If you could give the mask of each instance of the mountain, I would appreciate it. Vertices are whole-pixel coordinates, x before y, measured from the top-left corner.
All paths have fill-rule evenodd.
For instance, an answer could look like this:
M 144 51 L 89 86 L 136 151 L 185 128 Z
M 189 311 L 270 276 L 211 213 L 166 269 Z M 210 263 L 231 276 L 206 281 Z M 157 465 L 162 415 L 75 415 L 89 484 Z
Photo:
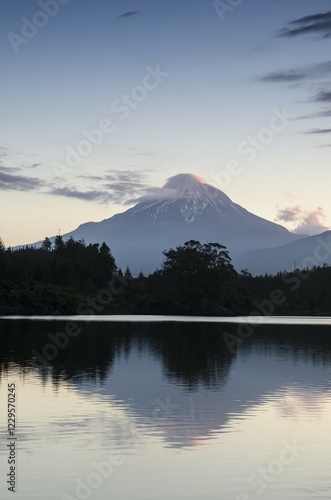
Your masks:
M 234 258 L 234 265 L 238 268 L 246 268 L 253 274 L 262 274 L 267 273 L 274 274 L 280 271 L 291 271 L 297 268 L 301 269 L 310 268 L 317 266 L 322 266 L 325 264 L 331 265 L 331 231 L 327 231 L 319 235 L 302 238 L 298 241 L 273 248 L 268 248 L 249 251 Z
M 252 249 L 272 247 L 289 243 L 303 237 L 292 233 L 283 227 L 253 214 L 234 202 L 224 193 L 201 178 L 191 174 L 180 174 L 170 178 L 158 194 L 141 199 L 134 207 L 101 222 L 89 222 L 81 225 L 75 230 L 62 236 L 66 239 L 71 236 L 75 239 L 84 239 L 86 243 L 105 242 L 109 245 L 119 267 L 124 268 L 129 265 L 133 273 L 143 272 L 148 273 L 161 266 L 163 258 L 162 251 L 180 245 L 192 239 L 202 242 L 219 242 L 227 247 L 232 258 Z

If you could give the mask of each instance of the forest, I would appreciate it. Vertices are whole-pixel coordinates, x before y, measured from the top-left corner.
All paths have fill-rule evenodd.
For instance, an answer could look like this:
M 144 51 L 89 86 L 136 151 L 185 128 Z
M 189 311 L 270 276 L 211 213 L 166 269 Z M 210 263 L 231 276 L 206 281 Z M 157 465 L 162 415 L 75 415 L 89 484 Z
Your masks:
M 150 314 L 204 316 L 275 315 L 331 315 L 331 267 L 327 266 L 310 269 L 296 269 L 291 272 L 280 272 L 275 275 L 252 276 L 247 270 L 235 271 L 227 248 L 217 243 L 202 244 L 197 241 L 191 240 L 178 247 L 164 251 L 164 259 L 161 268 L 149 275 L 132 276 L 130 269 L 118 269 L 110 248 L 105 244 L 87 244 L 81 240 L 77 241 L 72 238 L 65 241 L 59 234 L 52 243 L 47 236 L 39 248 L 27 246 L 16 250 L 6 248 L 0 239 L 0 315 L 132 314 Z

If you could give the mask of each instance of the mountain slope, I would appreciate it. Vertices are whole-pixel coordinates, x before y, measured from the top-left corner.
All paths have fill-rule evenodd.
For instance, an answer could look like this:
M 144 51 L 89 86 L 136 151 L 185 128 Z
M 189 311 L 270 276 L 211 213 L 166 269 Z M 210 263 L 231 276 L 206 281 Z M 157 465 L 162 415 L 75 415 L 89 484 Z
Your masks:
M 188 240 L 193 239 L 203 242 L 218 242 L 227 246 L 232 257 L 252 249 L 271 247 L 285 244 L 303 237 L 291 233 L 283 227 L 253 214 L 234 202 L 225 194 L 202 179 L 191 174 L 179 174 L 169 179 L 159 194 L 140 201 L 133 208 L 97 223 L 89 222 L 81 225 L 75 230 L 64 235 L 65 239 L 71 236 L 77 239 L 83 239 L 88 243 L 105 241 L 110 247 L 119 267 L 129 266 L 135 274 L 141 270 L 145 273 L 151 272 L 162 265 L 162 251 L 181 244 Z
M 319 235 L 306 237 L 294 242 L 278 247 L 253 250 L 234 257 L 234 263 L 237 268 L 246 268 L 252 273 L 257 275 L 266 273 L 274 274 L 280 271 L 291 271 L 296 268 L 302 269 L 309 268 L 316 266 L 323 266 L 324 263 L 331 265 L 331 231 L 327 231 Z

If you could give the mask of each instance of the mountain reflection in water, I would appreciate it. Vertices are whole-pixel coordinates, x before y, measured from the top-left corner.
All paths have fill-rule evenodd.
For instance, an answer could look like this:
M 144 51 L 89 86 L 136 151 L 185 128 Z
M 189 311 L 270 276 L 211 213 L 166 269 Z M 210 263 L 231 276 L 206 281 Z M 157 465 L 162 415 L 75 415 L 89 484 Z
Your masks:
M 151 473 L 158 477 L 161 465 L 168 468 L 174 476 L 173 498 L 184 498 L 179 485 L 188 472 L 188 463 L 196 459 L 190 478 L 190 497 L 203 498 L 235 498 L 244 492 L 251 494 L 248 478 L 261 466 L 280 454 L 284 440 L 289 443 L 298 438 L 308 452 L 299 457 L 289 477 L 283 476 L 269 488 L 267 498 L 325 498 L 315 495 L 320 473 L 324 491 L 328 491 L 326 465 L 330 457 L 330 435 L 326 418 L 331 415 L 330 385 L 331 381 L 331 326 L 275 325 L 260 326 L 251 337 L 230 350 L 224 339 L 224 333 L 236 333 L 237 325 L 214 323 L 129 323 L 79 322 L 80 333 L 49 362 L 43 364 L 37 356 L 50 341 L 49 333 L 55 335 L 65 329 L 65 322 L 51 321 L 0 320 L 0 387 L 3 391 L 8 380 L 16 379 L 20 395 L 20 447 L 30 456 L 34 447 L 44 449 L 47 435 L 47 449 L 52 448 L 52 460 L 62 472 L 65 486 L 54 485 L 54 498 L 58 498 L 89 465 L 111 451 L 130 457 L 111 482 L 95 493 L 97 499 L 103 500 L 111 494 L 119 498 L 142 498 L 137 492 L 148 498 L 167 498 L 157 479 L 146 482 L 146 462 L 150 463 Z M 20 465 L 28 499 L 35 496 L 33 479 L 24 476 L 26 464 L 22 455 Z M 45 477 L 52 476 L 47 464 L 36 459 L 35 465 Z M 220 477 L 214 469 L 217 463 L 225 472 Z M 139 471 L 139 477 L 132 479 L 132 465 Z M 134 483 L 130 486 L 123 478 L 127 472 Z M 185 454 L 200 450 L 201 457 Z M 66 448 L 65 456 L 57 450 L 57 446 Z M 155 453 L 157 460 L 150 462 Z M 133 450 L 132 443 L 139 443 Z

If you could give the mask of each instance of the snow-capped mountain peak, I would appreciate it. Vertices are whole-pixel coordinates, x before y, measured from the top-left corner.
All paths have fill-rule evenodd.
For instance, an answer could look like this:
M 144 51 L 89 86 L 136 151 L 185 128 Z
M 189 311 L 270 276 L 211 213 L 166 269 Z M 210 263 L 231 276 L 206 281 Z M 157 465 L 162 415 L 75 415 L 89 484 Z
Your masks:
M 172 189 L 182 193 L 188 192 L 192 192 L 198 190 L 202 187 L 207 184 L 207 181 L 201 177 L 193 174 L 188 174 L 182 173 L 169 178 L 164 186 L 165 189 Z
M 162 220 L 163 216 L 170 217 L 174 217 L 183 223 L 188 224 L 193 222 L 202 215 L 206 208 L 220 212 L 224 215 L 224 209 L 226 205 L 231 206 L 232 202 L 228 196 L 218 189 L 208 184 L 206 180 L 194 174 L 185 174 L 181 173 L 168 179 L 163 188 L 148 197 L 148 199 L 143 199 L 134 208 L 131 213 L 131 217 L 138 217 L 142 212 L 145 216 L 153 214 L 154 223 L 158 220 Z

